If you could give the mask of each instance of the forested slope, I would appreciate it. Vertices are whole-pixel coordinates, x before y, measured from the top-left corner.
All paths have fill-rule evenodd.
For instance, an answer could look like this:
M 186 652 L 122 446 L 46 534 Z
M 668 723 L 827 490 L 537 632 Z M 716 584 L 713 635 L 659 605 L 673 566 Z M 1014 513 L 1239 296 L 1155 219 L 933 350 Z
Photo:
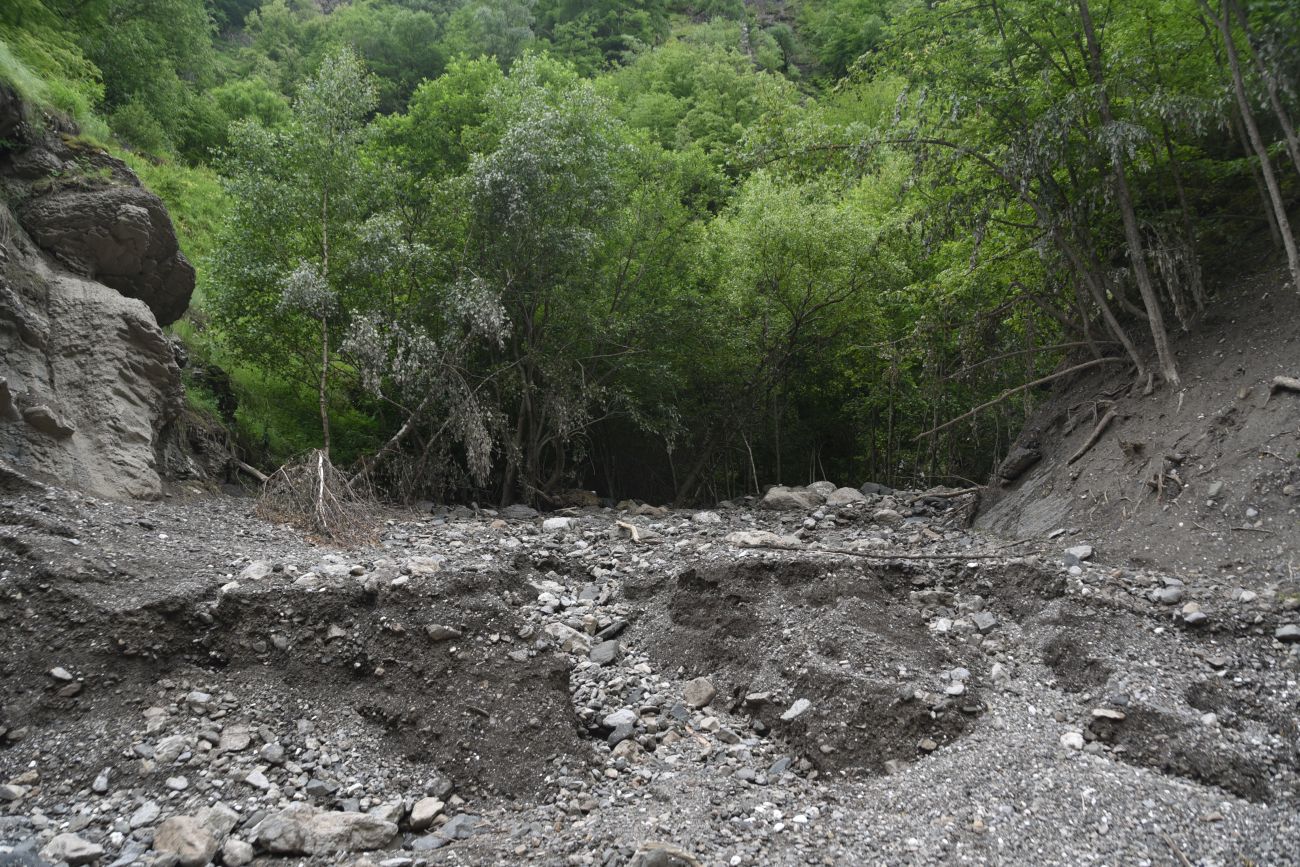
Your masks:
M 1292 219 L 1299 186 L 1300 10 L 1280 0 L 1140 0 L 1136 3 L 876 0 L 570 2 L 566 0 L 213 0 L 10 0 L 0 12 L 0 77 L 49 114 L 75 119 L 82 136 L 114 146 L 169 206 L 200 279 L 195 304 L 174 330 L 190 346 L 189 400 L 226 418 L 243 458 L 265 467 L 318 446 L 397 497 L 542 501 L 569 486 L 662 500 L 716 499 L 824 477 L 916 486 L 986 479 L 999 464 L 1055 373 L 1089 363 L 1164 401 L 1185 385 L 1167 335 L 1194 326 L 1242 245 L 1266 247 L 1296 291 L 1300 270 Z

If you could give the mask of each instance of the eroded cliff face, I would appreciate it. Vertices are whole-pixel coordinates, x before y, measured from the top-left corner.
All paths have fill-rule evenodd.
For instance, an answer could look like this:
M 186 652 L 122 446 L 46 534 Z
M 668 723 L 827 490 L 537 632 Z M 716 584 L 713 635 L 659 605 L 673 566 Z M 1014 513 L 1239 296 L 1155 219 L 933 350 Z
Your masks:
M 0 328 L 0 459 L 21 471 L 110 497 L 156 497 L 163 490 L 160 468 L 171 428 L 183 409 L 183 391 L 174 350 L 159 325 L 174 322 L 186 310 L 194 285 L 194 271 L 178 249 L 175 232 L 161 200 L 146 190 L 124 164 L 100 150 L 81 143 L 51 123 L 33 124 L 13 93 L 0 93 Z

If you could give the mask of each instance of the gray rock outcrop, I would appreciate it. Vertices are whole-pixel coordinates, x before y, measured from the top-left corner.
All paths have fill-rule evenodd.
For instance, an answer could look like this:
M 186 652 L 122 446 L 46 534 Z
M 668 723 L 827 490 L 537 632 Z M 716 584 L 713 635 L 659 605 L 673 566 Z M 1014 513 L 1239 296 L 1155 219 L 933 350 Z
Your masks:
M 0 128 L 12 131 L 0 148 L 0 460 L 20 470 L 107 497 L 156 497 L 161 493 L 160 456 L 183 407 L 183 391 L 174 350 L 158 324 L 174 322 L 185 310 L 194 286 L 194 272 L 177 248 L 175 232 L 162 205 L 119 160 L 67 137 L 34 132 L 15 96 L 0 93 Z

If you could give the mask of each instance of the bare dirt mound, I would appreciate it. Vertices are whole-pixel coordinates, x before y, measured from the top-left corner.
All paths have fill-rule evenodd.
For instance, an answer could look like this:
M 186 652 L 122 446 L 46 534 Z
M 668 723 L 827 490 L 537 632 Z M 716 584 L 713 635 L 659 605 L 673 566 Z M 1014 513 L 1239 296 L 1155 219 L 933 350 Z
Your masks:
M 1235 574 L 1258 573 L 1280 583 L 1300 579 L 1300 392 L 1270 389 L 1275 376 L 1300 377 L 1300 298 L 1278 269 L 1229 283 L 1191 332 L 1174 341 L 1183 383 L 1145 397 L 1117 367 L 1083 377 L 1048 400 L 1026 426 L 1019 445 L 1039 451 L 1043 458 L 1004 488 L 990 488 L 975 526 L 1011 538 L 1041 537 L 1058 529 L 1076 530 L 1099 548 L 1099 556 L 1146 566 L 1191 568 Z M 1107 413 L 1116 414 L 1097 443 L 1073 464 L 1068 463 Z

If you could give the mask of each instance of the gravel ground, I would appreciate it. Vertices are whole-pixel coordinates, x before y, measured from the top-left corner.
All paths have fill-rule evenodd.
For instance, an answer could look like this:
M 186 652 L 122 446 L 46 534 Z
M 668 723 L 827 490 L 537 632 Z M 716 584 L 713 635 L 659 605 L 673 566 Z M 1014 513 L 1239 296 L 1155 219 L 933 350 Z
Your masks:
M 964 530 L 971 499 L 950 491 L 869 493 L 818 485 L 699 513 L 629 505 L 536 515 L 522 509 L 381 512 L 373 542 L 339 550 L 254 518 L 249 499 L 177 495 L 158 503 L 112 503 L 57 489 L 23 489 L 0 506 L 0 863 L 236 864 L 258 863 L 718 865 L 928 863 L 1287 864 L 1300 862 L 1300 587 L 1285 578 L 1205 570 L 1174 575 L 1109 561 L 1104 543 L 1067 528 L 1012 545 Z

